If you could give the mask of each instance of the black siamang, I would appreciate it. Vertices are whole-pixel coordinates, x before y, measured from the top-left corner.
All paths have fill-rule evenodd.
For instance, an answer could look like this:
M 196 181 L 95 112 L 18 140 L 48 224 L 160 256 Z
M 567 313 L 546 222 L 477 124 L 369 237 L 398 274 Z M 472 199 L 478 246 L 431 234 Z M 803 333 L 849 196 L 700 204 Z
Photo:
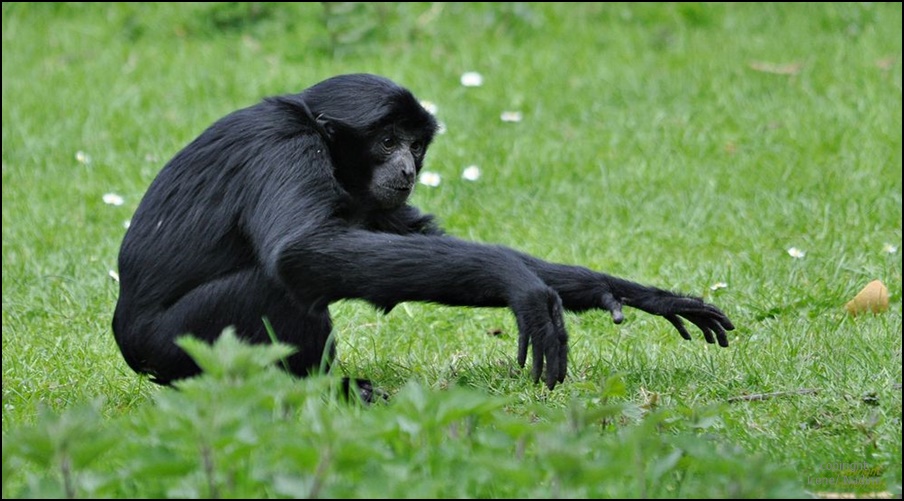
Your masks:
M 124 238 L 119 257 L 120 292 L 112 324 L 116 341 L 130 367 L 162 384 L 197 374 L 201 370 L 173 341 L 187 332 L 211 342 L 228 326 L 234 326 L 238 335 L 252 342 L 268 342 L 267 318 L 279 340 L 298 348 L 288 360 L 288 370 L 301 377 L 334 358 L 329 304 L 340 299 L 361 298 L 387 313 L 402 301 L 420 301 L 471 307 L 509 307 L 515 315 L 518 329 L 518 363 L 523 366 L 531 347 L 533 381 L 543 379 L 550 390 L 566 378 L 568 342 L 562 310 L 583 311 L 597 308 L 609 311 L 615 323 L 623 322 L 623 305 L 666 318 L 685 339 L 691 339 L 681 317 L 700 328 L 707 342 L 728 346 L 726 331 L 735 328 L 723 312 L 698 298 L 653 288 L 581 267 L 550 263 L 503 246 L 468 242 L 444 234 L 432 218 L 407 203 L 438 124 L 409 91 L 384 78 L 363 73 L 332 77 L 297 94 L 278 96 L 230 114 L 213 124 L 165 165 L 141 201 Z

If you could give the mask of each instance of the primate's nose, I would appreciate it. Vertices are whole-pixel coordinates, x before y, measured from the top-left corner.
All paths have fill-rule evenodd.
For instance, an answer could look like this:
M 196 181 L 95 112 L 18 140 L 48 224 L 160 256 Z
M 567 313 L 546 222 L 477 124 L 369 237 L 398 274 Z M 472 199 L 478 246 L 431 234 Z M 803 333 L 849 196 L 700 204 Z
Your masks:
M 416 175 L 416 171 L 415 166 L 413 161 L 404 161 L 403 163 L 402 172 L 406 180 L 413 183 L 415 179 Z

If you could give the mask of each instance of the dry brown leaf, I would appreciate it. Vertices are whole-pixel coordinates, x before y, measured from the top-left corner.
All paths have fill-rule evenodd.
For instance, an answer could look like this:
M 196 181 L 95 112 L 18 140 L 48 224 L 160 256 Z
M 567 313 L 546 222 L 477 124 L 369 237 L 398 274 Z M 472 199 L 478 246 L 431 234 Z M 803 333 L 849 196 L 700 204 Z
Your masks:
M 862 289 L 852 300 L 845 304 L 845 309 L 852 315 L 868 312 L 879 313 L 886 311 L 889 306 L 888 289 L 880 280 L 873 280 Z

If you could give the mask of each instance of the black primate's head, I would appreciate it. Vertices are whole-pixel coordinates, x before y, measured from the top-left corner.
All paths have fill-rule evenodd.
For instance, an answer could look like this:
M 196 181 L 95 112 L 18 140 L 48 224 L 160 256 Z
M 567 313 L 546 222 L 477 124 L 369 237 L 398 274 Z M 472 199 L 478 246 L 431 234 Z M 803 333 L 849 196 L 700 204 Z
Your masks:
M 437 130 L 437 121 L 408 90 L 383 77 L 367 74 L 352 74 L 333 77 L 308 88 L 300 95 L 311 113 L 327 134 L 337 178 L 351 192 L 366 199 L 380 208 L 389 209 L 403 205 L 411 194 L 428 148 Z

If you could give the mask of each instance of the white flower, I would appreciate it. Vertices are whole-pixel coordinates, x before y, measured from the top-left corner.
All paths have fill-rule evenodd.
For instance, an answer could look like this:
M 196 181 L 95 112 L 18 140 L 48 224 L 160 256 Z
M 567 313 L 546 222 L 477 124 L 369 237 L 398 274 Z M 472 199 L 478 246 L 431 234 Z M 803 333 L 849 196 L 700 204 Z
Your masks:
M 129 229 L 131 222 L 130 220 L 126 220 L 125 222 L 124 220 L 123 226 L 125 229 Z
M 437 187 L 441 182 L 441 178 L 439 174 L 431 171 L 422 171 L 419 177 L 419 182 L 427 186 L 433 187 Z
M 888 243 L 885 243 L 883 247 L 883 252 L 890 254 L 893 254 L 897 252 L 898 248 L 898 247 Z
M 469 181 L 475 181 L 480 178 L 481 173 L 479 167 L 475 165 L 471 165 L 464 169 L 462 174 L 462 178 Z
M 715 283 L 710 286 L 710 290 L 714 291 L 728 287 L 728 284 L 725 282 L 719 282 Z
M 519 111 L 503 111 L 500 117 L 503 122 L 520 122 L 523 117 L 522 113 Z
M 441 121 L 437 122 L 437 127 L 436 134 L 439 135 L 445 134 L 447 129 L 445 123 Z
M 82 151 L 77 151 L 75 155 L 76 160 L 80 163 L 84 165 L 90 164 L 91 162 L 91 158 L 89 155 Z
M 424 109 L 430 113 L 430 114 L 434 115 L 437 113 L 438 109 L 437 105 L 434 103 L 430 101 L 421 101 L 420 103 Z
M 805 252 L 795 247 L 790 247 L 787 251 L 790 256 L 797 259 L 803 258 L 806 254 Z
M 119 206 L 123 204 L 124 202 L 123 198 L 119 195 L 114 193 L 108 193 L 103 195 L 103 202 L 109 205 Z
M 461 75 L 460 81 L 462 85 L 468 87 L 478 87 L 483 85 L 483 79 L 482 75 L 476 72 L 466 72 Z
M 119 282 L 120 280 L 120 278 L 117 272 L 113 270 L 109 270 L 108 274 L 115 282 Z

